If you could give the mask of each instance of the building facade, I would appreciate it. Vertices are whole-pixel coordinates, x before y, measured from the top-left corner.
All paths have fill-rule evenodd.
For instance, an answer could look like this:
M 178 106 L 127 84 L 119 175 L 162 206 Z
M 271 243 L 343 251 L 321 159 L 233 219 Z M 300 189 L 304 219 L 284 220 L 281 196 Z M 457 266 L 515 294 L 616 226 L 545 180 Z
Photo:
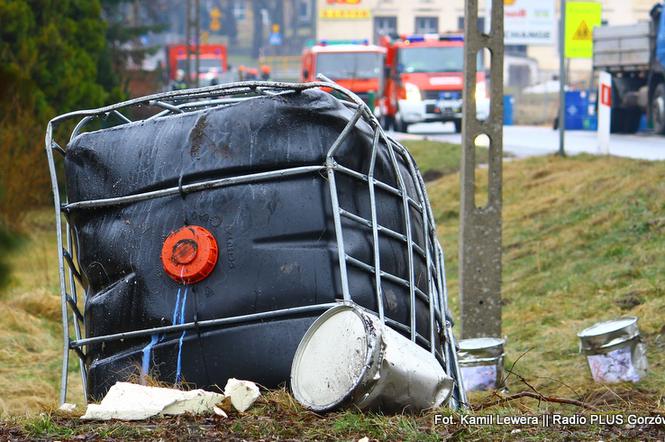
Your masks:
M 376 42 L 381 34 L 394 33 L 404 34 L 421 33 L 433 33 L 459 30 L 463 27 L 464 7 L 464 1 L 437 0 L 317 0 L 317 15 L 316 34 L 318 39 L 365 39 Z
M 376 42 L 379 35 L 392 32 L 401 34 L 462 31 L 464 24 L 464 12 L 465 0 L 316 0 L 316 39 L 365 39 Z M 506 46 L 506 70 L 514 69 L 513 75 L 506 71 L 505 78 L 517 78 L 516 86 L 524 86 L 552 79 L 558 72 L 559 60 L 558 37 L 558 23 L 553 23 L 554 38 L 551 44 L 543 45 L 533 44 Z M 656 0 L 598 0 L 602 5 L 602 23 L 611 25 L 628 24 L 649 19 L 649 12 Z M 570 60 L 569 65 L 570 78 L 574 81 L 583 81 L 589 78 L 591 66 L 591 60 Z M 479 26 L 485 29 L 488 14 L 487 1 L 479 0 Z M 554 3 L 556 22 L 559 15 L 559 0 L 541 0 Z

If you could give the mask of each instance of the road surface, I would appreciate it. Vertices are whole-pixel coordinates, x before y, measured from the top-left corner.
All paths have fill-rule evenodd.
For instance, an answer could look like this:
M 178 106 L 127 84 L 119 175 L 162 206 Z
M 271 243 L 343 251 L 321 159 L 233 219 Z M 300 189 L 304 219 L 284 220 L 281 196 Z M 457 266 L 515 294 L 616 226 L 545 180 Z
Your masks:
M 518 157 L 545 155 L 555 153 L 558 149 L 558 131 L 545 127 L 523 126 L 504 126 L 504 150 Z M 650 134 L 618 135 L 612 134 L 609 153 L 616 156 L 650 160 L 665 160 L 665 136 L 658 136 Z M 396 139 L 421 139 L 425 137 L 429 139 L 454 143 L 461 143 L 461 134 L 454 134 L 454 128 L 452 124 L 431 123 L 429 124 L 416 124 L 410 127 L 408 134 L 395 133 Z M 596 132 L 586 131 L 567 131 L 565 145 L 566 153 L 571 154 L 585 153 L 599 154 L 597 136 Z

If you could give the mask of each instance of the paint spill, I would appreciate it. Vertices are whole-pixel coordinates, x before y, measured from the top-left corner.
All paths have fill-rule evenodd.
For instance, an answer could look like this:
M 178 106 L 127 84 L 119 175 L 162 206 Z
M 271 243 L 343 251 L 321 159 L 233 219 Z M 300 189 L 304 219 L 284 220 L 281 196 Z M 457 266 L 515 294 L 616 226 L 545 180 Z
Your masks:
M 179 383 L 181 379 L 181 366 L 182 346 L 184 338 L 186 334 L 186 330 L 183 331 L 179 339 L 178 350 L 177 362 L 176 369 L 176 373 L 175 384 Z M 183 298 L 180 310 L 180 316 L 178 324 L 180 325 L 184 324 L 185 313 L 186 299 L 187 299 L 188 287 L 185 287 Z
M 151 340 L 143 349 L 141 376 L 141 382 L 145 385 L 146 378 L 150 371 L 151 355 L 153 347 L 158 343 L 164 340 L 164 335 L 155 334 L 151 336 Z M 177 289 L 176 301 L 172 317 L 172 324 L 174 325 L 183 323 L 184 317 L 184 306 L 186 298 L 187 288 L 186 286 L 183 302 L 181 307 L 181 298 L 182 288 Z M 178 382 L 180 375 L 180 357 L 181 353 L 182 339 L 184 336 L 184 332 L 180 339 L 178 357 L 178 367 L 176 377 L 176 382 Z
M 154 345 L 158 342 L 159 338 L 159 334 L 154 334 L 151 336 L 151 340 L 143 349 L 142 367 L 141 378 L 141 383 L 145 384 L 146 377 L 149 373 L 150 366 L 151 352 Z
M 179 304 L 180 304 L 181 289 L 179 288 L 177 293 L 176 302 L 173 313 L 172 322 L 174 326 L 178 317 Z

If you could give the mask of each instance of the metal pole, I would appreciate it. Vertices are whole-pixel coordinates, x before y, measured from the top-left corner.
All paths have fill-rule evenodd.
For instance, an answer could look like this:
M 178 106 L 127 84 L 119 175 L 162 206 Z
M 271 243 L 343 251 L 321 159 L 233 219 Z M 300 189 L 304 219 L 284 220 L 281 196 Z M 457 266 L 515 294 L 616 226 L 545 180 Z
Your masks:
M 195 12 L 194 10 L 195 40 L 195 51 L 196 49 L 195 58 L 195 86 L 198 88 L 200 85 L 199 73 L 200 65 L 200 7 L 200 0 L 195 0 L 194 3 Z
M 566 0 L 560 0 L 559 42 L 560 53 L 559 76 L 559 118 L 558 116 L 559 124 L 559 144 L 558 155 L 565 156 L 565 86 L 566 80 L 565 57 L 565 16 Z

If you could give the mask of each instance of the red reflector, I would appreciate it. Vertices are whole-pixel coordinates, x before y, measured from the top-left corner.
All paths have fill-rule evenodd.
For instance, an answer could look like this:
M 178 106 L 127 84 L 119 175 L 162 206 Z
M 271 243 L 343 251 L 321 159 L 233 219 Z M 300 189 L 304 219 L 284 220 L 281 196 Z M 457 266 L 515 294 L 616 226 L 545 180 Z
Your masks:
M 180 283 L 187 284 L 192 284 L 200 282 L 211 274 L 218 260 L 218 247 L 214 236 L 205 228 L 198 226 L 185 226 L 171 233 L 163 243 L 161 258 L 164 270 L 171 278 Z

